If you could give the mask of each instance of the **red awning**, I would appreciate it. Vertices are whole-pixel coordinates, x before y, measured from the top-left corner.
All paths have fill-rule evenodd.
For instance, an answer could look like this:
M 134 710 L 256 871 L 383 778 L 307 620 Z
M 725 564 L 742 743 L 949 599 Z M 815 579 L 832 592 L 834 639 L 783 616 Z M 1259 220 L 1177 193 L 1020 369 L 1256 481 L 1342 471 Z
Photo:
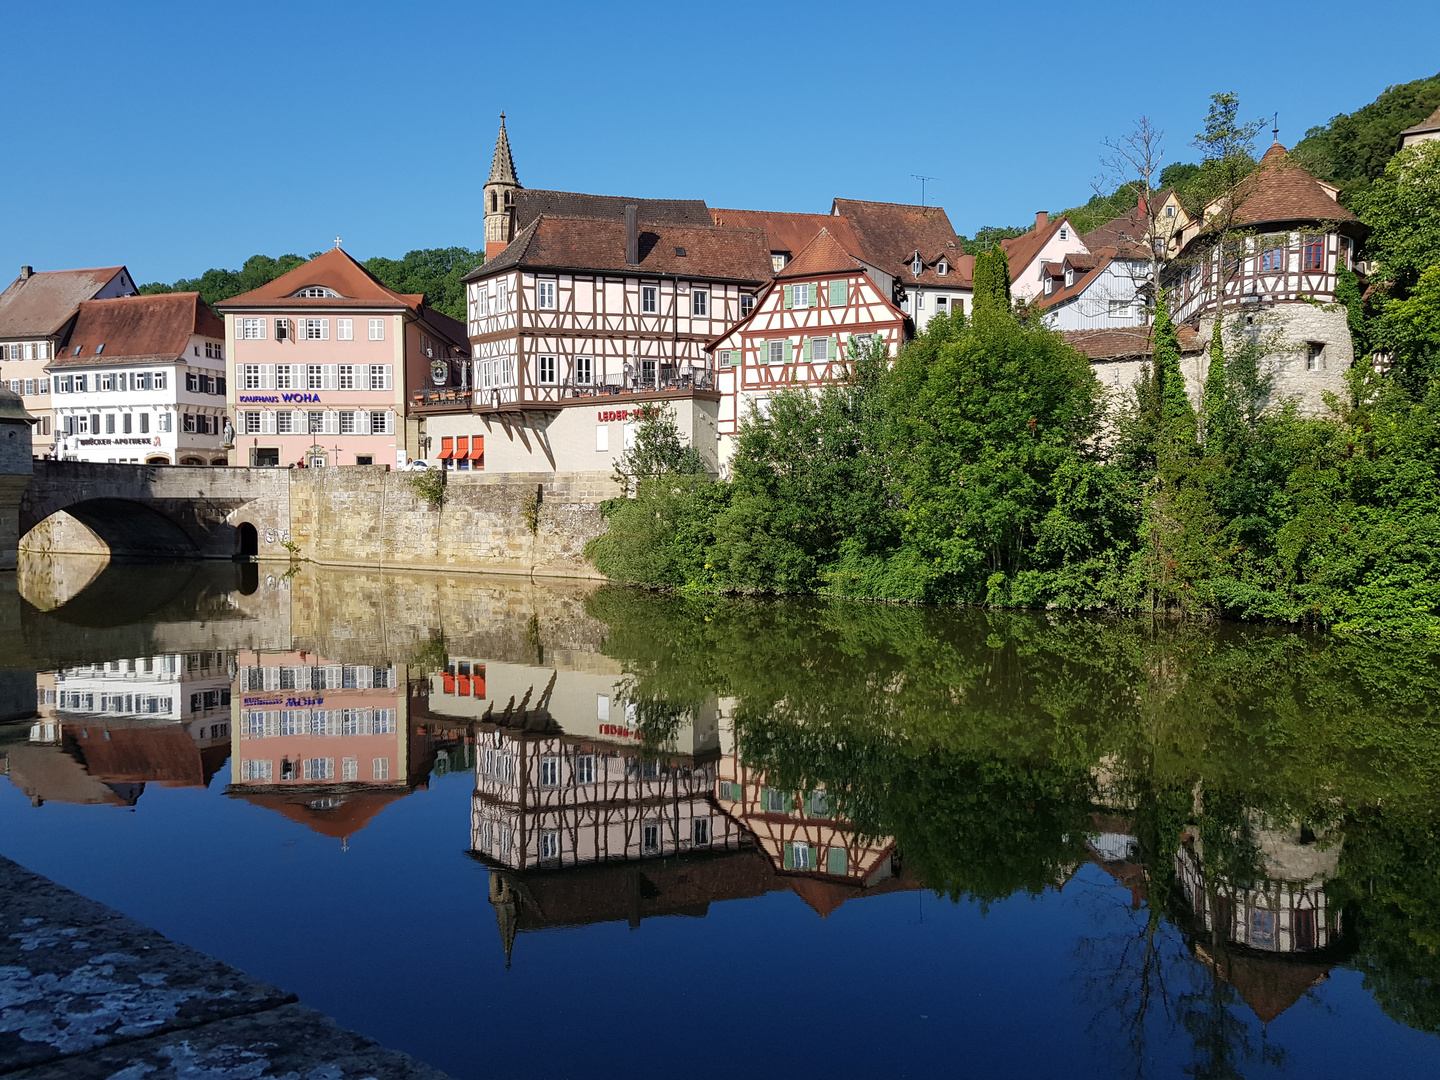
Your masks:
M 465 675 L 460 675 L 457 680 L 458 682 L 458 692 L 460 696 L 470 696 L 471 690 L 471 680 L 469 676 Z
M 456 447 L 454 457 L 456 462 L 468 459 L 469 453 L 469 437 L 464 436 L 456 437 Z
M 451 437 L 442 437 L 442 449 L 438 456 L 438 460 L 448 460 L 454 456 L 453 444 L 455 440 Z
M 455 677 L 448 673 L 443 673 L 442 678 L 443 692 L 446 694 L 455 694 Z
M 484 452 L 484 436 L 474 436 L 472 440 L 472 444 L 469 456 L 469 460 L 483 460 Z

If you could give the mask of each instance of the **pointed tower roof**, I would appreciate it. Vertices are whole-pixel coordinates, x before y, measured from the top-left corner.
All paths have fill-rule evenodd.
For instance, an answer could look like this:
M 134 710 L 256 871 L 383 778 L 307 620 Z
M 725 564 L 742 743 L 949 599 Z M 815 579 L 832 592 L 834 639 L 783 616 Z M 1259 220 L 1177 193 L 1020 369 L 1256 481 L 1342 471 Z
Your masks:
M 505 112 L 500 113 L 500 125 L 492 161 L 492 166 L 487 182 L 501 182 L 514 184 L 520 186 L 516 173 L 512 154 L 505 125 Z
M 1337 202 L 1338 188 L 1319 181 L 1291 158 L 1284 146 L 1277 141 L 1268 148 L 1255 171 L 1246 181 L 1246 189 L 1236 209 L 1235 222 L 1237 226 L 1261 225 L 1272 222 L 1308 220 L 1315 221 L 1356 221 L 1355 215 Z

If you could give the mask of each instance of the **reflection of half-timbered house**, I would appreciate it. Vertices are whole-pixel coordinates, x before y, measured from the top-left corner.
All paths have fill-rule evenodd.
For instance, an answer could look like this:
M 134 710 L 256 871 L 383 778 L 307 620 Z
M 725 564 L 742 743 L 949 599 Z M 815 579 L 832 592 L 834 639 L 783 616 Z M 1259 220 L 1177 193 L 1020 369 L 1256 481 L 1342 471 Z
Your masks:
M 1303 408 L 1321 410 L 1325 391 L 1343 392 L 1345 372 L 1354 360 L 1346 312 L 1334 306 L 1338 270 L 1350 266 L 1367 229 L 1337 201 L 1338 189 L 1315 178 L 1291 159 L 1279 142 L 1271 146 L 1232 204 L 1217 200 L 1202 217 L 1187 222 L 1179 238 L 1180 252 L 1162 274 L 1176 323 L 1191 322 L 1208 341 L 1215 316 L 1224 307 L 1226 340 L 1233 345 L 1247 337 L 1262 344 L 1266 354 L 1262 369 L 1274 378 L 1276 396 L 1298 398 Z M 1192 397 L 1197 397 L 1204 377 L 1203 363 L 1185 368 Z
M 765 415 L 771 395 L 786 389 L 814 389 L 846 378 L 854 350 L 878 339 L 893 358 L 905 340 L 906 317 L 871 277 L 862 261 L 847 250 L 824 228 L 813 241 L 781 270 L 747 317 L 711 343 L 710 350 L 715 357 L 721 394 L 719 421 L 722 461 L 728 460 L 738 424 L 752 407 Z

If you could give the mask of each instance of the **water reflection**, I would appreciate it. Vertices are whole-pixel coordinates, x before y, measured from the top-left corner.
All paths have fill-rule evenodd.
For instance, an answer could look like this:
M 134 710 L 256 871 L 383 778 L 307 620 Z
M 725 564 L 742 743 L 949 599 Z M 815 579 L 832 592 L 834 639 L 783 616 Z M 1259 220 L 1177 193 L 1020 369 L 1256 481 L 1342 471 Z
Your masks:
M 396 803 L 452 772 L 468 776 L 468 857 L 484 871 L 492 930 L 507 965 L 527 970 L 527 932 L 708 914 L 716 903 L 790 893 L 823 919 L 850 902 L 921 890 L 988 908 L 1018 896 L 1106 897 L 1105 930 L 1076 926 L 1070 948 L 1081 990 L 1069 1007 L 1098 1010 L 1091 1035 L 1143 1075 L 1160 1052 L 1199 1075 L 1235 1075 L 1288 1060 L 1268 1033 L 1306 997 L 1319 1001 L 1334 974 L 1354 970 L 1387 1015 L 1422 1032 L 1440 1031 L 1440 799 L 1440 665 L 1432 647 L 1300 637 L 1291 633 L 819 604 L 701 604 L 570 583 L 453 582 L 427 576 L 302 573 L 245 583 L 226 568 L 163 581 L 147 596 L 128 575 L 65 593 L 80 574 L 52 573 L 63 599 L 44 609 L 13 594 L 0 618 L 27 629 L 25 691 L 5 695 L 21 721 L 0 727 L 7 776 L 32 801 L 135 807 L 150 785 L 220 790 L 345 846 Z

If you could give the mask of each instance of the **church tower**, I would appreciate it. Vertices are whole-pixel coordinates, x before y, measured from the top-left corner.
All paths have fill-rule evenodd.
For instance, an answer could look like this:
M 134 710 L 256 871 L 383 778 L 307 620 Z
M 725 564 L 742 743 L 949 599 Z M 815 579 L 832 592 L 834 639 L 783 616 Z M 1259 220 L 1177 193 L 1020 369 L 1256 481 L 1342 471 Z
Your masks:
M 521 187 L 518 180 L 505 126 L 505 112 L 500 113 L 500 126 L 493 156 L 491 171 L 483 190 L 484 208 L 485 250 L 487 259 L 504 249 L 513 237 L 514 211 L 514 195 Z

